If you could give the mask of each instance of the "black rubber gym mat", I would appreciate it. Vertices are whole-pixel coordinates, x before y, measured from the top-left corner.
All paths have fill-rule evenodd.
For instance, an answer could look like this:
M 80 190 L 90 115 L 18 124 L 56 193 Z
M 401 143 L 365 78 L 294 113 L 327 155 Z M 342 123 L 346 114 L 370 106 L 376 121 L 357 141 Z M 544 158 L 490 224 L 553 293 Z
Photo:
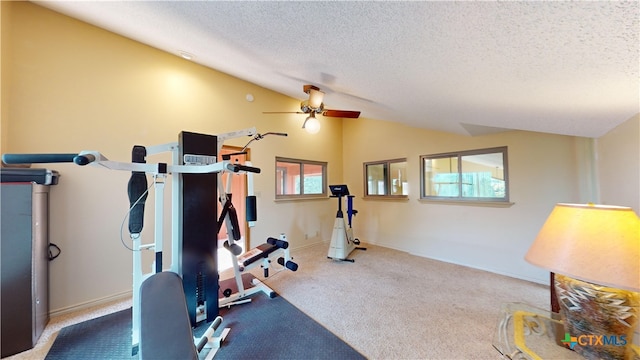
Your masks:
M 229 335 L 214 359 L 366 359 L 363 355 L 281 297 L 271 298 L 261 293 L 251 296 L 252 302 L 221 309 L 220 314 L 224 319 L 216 335 L 226 327 L 230 328 Z M 88 359 L 97 360 L 138 359 L 137 355 L 131 356 L 130 338 L 131 334 L 131 308 L 119 312 L 63 328 L 58 335 L 47 356 L 46 360 L 67 360 Z M 197 336 L 206 330 L 208 324 L 201 324 L 193 332 Z

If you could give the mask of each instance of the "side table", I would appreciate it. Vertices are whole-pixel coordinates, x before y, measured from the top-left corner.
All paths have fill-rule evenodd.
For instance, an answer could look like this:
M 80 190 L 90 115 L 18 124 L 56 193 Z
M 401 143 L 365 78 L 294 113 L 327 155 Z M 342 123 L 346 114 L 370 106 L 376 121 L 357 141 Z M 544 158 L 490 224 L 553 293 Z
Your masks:
M 562 360 L 583 359 L 579 354 L 569 349 L 563 342 L 568 342 L 568 340 L 560 314 L 521 303 L 508 303 L 502 306 L 501 313 L 498 323 L 496 334 L 493 341 L 493 346 L 505 359 L 519 360 L 564 359 Z M 631 353 L 627 355 L 629 360 L 640 360 L 640 347 L 635 343 L 630 344 Z
M 493 343 L 494 348 L 500 352 L 504 358 L 516 360 L 566 359 L 582 359 L 582 357 L 564 346 L 562 342 L 564 335 L 564 327 L 559 314 L 544 310 L 522 303 L 510 303 L 503 305 Z

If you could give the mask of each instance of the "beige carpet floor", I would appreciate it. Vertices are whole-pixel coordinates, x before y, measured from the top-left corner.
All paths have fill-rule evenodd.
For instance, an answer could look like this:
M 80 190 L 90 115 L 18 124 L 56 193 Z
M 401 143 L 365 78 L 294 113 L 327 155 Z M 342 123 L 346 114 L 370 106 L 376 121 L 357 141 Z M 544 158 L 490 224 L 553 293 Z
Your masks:
M 367 251 L 354 250 L 351 254 L 355 263 L 331 261 L 326 258 L 327 246 L 319 245 L 293 252 L 294 260 L 301 265 L 296 273 L 282 272 L 265 281 L 290 302 L 344 340 L 370 359 L 497 359 L 501 357 L 491 345 L 495 335 L 502 304 L 510 302 L 525 302 L 544 309 L 549 309 L 549 290 L 546 286 L 491 273 L 411 255 L 407 253 L 378 246 L 367 245 Z
M 370 359 L 499 359 L 500 355 L 492 346 L 502 303 L 525 302 L 541 308 L 548 308 L 549 289 L 545 286 L 456 265 L 441 262 L 378 246 L 368 245 L 366 251 L 355 250 L 352 255 L 356 263 L 332 261 L 326 258 L 328 243 L 292 250 L 293 259 L 299 264 L 298 272 L 281 271 L 263 280 L 282 296 Z M 123 309 L 132 305 L 128 299 L 103 306 L 52 318 L 35 348 L 5 359 L 11 360 L 44 359 L 59 330 L 63 327 Z M 253 273 L 261 279 L 262 271 L 257 268 Z M 228 272 L 223 272 L 220 277 L 228 276 Z

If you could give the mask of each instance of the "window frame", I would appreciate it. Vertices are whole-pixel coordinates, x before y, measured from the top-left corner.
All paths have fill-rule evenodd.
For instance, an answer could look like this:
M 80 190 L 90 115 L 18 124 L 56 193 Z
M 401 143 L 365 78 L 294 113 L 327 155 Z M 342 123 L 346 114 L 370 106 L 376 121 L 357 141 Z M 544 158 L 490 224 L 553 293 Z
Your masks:
M 397 158 L 395 159 L 384 160 L 376 161 L 364 162 L 363 164 L 364 182 L 363 186 L 364 192 L 364 198 L 375 199 L 407 199 L 408 195 L 401 194 L 399 195 L 395 195 L 391 194 L 391 177 L 390 172 L 391 164 L 396 163 L 405 163 L 405 171 L 409 170 L 407 166 L 408 165 L 407 158 Z M 368 167 L 374 165 L 384 165 L 384 182 L 385 194 L 369 194 L 368 177 Z
M 420 200 L 439 202 L 477 203 L 510 204 L 508 154 L 508 146 L 497 147 L 469 150 L 444 153 L 423 155 L 420 156 Z M 465 156 L 482 155 L 485 154 L 502 154 L 503 176 L 505 197 L 471 197 L 465 196 L 462 187 L 463 172 L 462 168 L 463 164 L 462 158 Z M 442 158 L 456 158 L 457 162 L 457 170 L 458 196 L 442 196 L 426 195 L 425 170 L 425 160 L 441 159 Z
M 328 186 L 327 171 L 328 163 L 322 161 L 298 159 L 285 157 L 276 156 L 275 161 L 275 199 L 278 200 L 304 199 L 315 198 L 328 198 Z M 282 175 L 283 189 L 286 189 L 286 169 L 281 169 L 277 164 L 282 162 L 293 164 L 298 164 L 301 176 L 300 187 L 300 194 L 278 194 L 280 183 L 278 173 L 284 171 L 285 176 Z M 307 165 L 321 166 L 322 170 L 321 176 L 322 178 L 322 193 L 314 194 L 304 194 L 304 166 Z

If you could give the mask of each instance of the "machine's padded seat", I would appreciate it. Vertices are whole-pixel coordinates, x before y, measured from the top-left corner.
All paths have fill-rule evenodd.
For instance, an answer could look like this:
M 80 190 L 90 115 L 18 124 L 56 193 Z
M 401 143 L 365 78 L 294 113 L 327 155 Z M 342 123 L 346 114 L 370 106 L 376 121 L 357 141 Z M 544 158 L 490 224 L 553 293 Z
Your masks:
M 152 275 L 142 283 L 140 297 L 141 307 L 140 346 L 139 354 L 141 360 L 173 359 L 198 360 L 198 353 L 192 335 L 192 331 L 181 278 L 175 272 L 161 272 Z
M 256 261 L 267 257 L 273 252 L 279 249 L 279 247 L 268 243 L 264 243 L 250 250 L 238 257 L 238 261 L 241 265 L 246 267 Z

